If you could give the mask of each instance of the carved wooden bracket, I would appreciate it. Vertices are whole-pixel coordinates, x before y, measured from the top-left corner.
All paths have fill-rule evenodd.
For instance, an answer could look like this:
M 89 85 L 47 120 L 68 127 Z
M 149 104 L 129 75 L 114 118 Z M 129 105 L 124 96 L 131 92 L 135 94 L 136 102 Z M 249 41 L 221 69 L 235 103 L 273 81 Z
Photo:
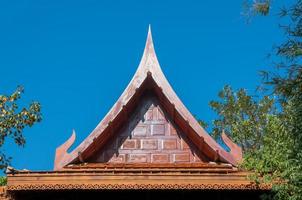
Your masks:
M 71 147 L 75 140 L 76 136 L 75 130 L 73 130 L 72 134 L 68 140 L 60 146 L 56 148 L 55 159 L 54 166 L 54 170 L 58 170 L 62 168 L 64 164 L 63 164 L 60 162 L 64 160 L 69 156 L 70 156 L 68 152 L 67 152 L 70 147 Z

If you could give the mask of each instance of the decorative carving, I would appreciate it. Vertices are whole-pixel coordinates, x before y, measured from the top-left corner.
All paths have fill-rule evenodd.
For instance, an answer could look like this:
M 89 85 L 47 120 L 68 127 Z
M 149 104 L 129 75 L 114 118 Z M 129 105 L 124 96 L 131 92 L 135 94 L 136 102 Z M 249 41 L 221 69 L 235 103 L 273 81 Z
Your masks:
M 144 190 L 163 189 L 167 190 L 168 189 L 181 189 L 185 190 L 189 189 L 215 190 L 270 190 L 272 186 L 268 184 L 263 184 L 259 185 L 250 183 L 252 184 L 32 184 L 34 185 L 28 184 L 24 185 L 8 186 L 9 191 L 32 190 L 69 190 L 73 189 L 84 190 L 103 190 L 101 189 L 108 190 L 106 189 L 115 190 Z
M 75 130 L 73 130 L 72 134 L 68 140 L 56 149 L 55 159 L 54 166 L 54 170 L 57 170 L 63 167 L 61 161 L 65 159 L 69 156 L 68 152 L 67 152 L 70 147 L 71 147 L 75 140 L 76 136 Z
M 242 160 L 242 148 L 240 147 L 236 144 L 225 134 L 224 129 L 221 136 L 225 144 L 229 147 L 230 151 L 229 153 L 232 155 L 237 162 L 238 163 L 240 163 Z

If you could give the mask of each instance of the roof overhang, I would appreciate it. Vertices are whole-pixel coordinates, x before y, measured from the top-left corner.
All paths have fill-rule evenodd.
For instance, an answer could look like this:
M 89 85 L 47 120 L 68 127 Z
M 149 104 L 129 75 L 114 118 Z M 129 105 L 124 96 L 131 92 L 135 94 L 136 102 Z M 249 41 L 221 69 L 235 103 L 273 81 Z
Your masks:
M 149 168 L 142 165 L 105 165 L 99 164 L 93 165 L 81 166 L 77 165 L 58 171 L 37 171 L 33 172 L 27 171 L 15 171 L 14 174 L 8 174 L 8 191 L 41 190 L 103 190 L 130 190 L 137 189 L 141 190 L 164 189 L 179 189 L 218 190 L 270 190 L 272 186 L 263 184 L 257 185 L 248 179 L 249 172 L 243 172 L 229 165 L 205 164 L 188 164 L 191 166 L 184 165 L 168 165 L 156 166 L 149 165 Z

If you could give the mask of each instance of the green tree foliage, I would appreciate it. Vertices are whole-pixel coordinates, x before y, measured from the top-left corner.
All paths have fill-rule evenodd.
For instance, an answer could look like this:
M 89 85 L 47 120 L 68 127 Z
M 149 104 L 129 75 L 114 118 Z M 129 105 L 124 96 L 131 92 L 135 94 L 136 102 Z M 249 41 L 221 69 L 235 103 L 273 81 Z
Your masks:
M 20 109 L 17 102 L 21 97 L 21 95 L 24 91 L 23 87 L 18 87 L 15 92 L 10 95 L 0 95 L 0 169 L 4 169 L 10 162 L 11 158 L 6 156 L 2 148 L 7 138 L 12 138 L 18 146 L 24 146 L 26 141 L 24 136 L 22 133 L 24 128 L 28 126 L 31 127 L 36 123 L 41 121 L 41 111 L 40 113 L 41 108 L 39 102 L 32 102 L 27 108 L 25 107 Z
M 297 153 L 295 143 L 301 143 L 302 141 L 295 141 L 295 140 L 289 127 L 289 123 L 293 123 L 292 105 L 287 105 L 282 111 L 278 111 L 275 107 L 274 100 L 268 96 L 257 98 L 248 95 L 244 89 L 234 91 L 231 87 L 227 86 L 219 93 L 219 101 L 211 101 L 210 105 L 214 111 L 218 113 L 218 118 L 213 121 L 213 130 L 212 134 L 218 138 L 223 129 L 233 140 L 243 148 L 244 154 L 244 158 L 241 167 L 250 171 L 255 171 L 254 175 L 250 177 L 257 183 L 269 183 L 273 184 L 273 188 L 272 193 L 264 196 L 265 198 L 286 199 L 299 199 L 301 192 L 301 180 L 302 174 L 301 161 L 296 154 Z
M 0 177 L 0 186 L 5 186 L 7 183 L 7 177 Z
M 273 72 L 264 72 L 264 85 L 271 94 L 260 98 L 256 98 L 248 95 L 244 89 L 233 91 L 231 87 L 227 86 L 219 93 L 219 100 L 210 102 L 210 106 L 217 112 L 218 117 L 213 124 L 213 135 L 217 137 L 221 133 L 221 129 L 225 129 L 227 134 L 243 147 L 244 151 L 244 159 L 241 167 L 255 172 L 253 179 L 259 183 L 263 182 L 273 184 L 272 192 L 263 196 L 266 199 L 274 199 L 295 200 L 302 199 L 302 65 L 301 61 L 302 51 L 302 0 L 297 0 L 293 5 L 281 10 L 280 16 L 286 19 L 287 24 L 281 26 L 285 32 L 285 40 L 274 51 L 275 58 L 277 58 L 276 70 Z M 269 13 L 264 10 L 257 10 L 254 6 L 253 8 L 258 14 L 265 15 Z M 269 7 L 271 2 L 266 1 Z M 261 1 L 253 1 L 253 3 L 258 3 Z
M 220 91 L 218 95 L 221 101 L 211 101 L 210 104 L 211 108 L 218 114 L 218 119 L 213 121 L 213 137 L 218 138 L 221 134 L 224 129 L 236 143 L 240 144 L 244 151 L 251 149 L 258 149 L 261 144 L 260 140 L 262 140 L 263 132 L 268 123 L 268 115 L 275 113 L 274 104 L 274 100 L 267 96 L 257 101 L 247 94 L 245 90 L 241 88 L 238 92 L 234 92 L 230 86 L 225 86 L 221 92 Z
M 269 14 L 271 5 L 271 0 L 244 0 L 243 3 L 243 12 L 242 14 L 249 20 L 253 17 L 257 15 L 267 16 Z
M 281 125 L 284 130 L 280 129 L 287 135 L 288 140 L 290 141 L 288 148 L 283 150 L 283 153 L 287 155 L 286 159 L 281 162 L 280 170 L 282 179 L 286 181 L 286 184 L 277 185 L 277 195 L 278 199 L 302 199 L 302 65 L 301 61 L 302 51 L 302 1 L 298 0 L 294 5 L 288 8 L 282 9 L 281 16 L 286 18 L 289 22 L 288 24 L 283 26 L 287 38 L 280 46 L 276 48 L 276 55 L 283 60 L 276 67 L 283 69 L 282 73 L 277 74 L 275 73 L 269 73 L 268 79 L 265 83 L 271 86 L 274 92 L 279 98 L 283 111 L 280 115 Z

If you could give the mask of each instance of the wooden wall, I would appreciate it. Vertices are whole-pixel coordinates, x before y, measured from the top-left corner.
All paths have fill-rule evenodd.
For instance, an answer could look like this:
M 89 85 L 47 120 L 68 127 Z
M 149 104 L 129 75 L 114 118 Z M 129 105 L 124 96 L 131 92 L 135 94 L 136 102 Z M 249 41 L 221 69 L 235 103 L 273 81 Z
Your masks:
M 188 139 L 185 133 L 180 132 L 175 124 L 172 123 L 170 118 L 158 103 L 155 97 L 150 96 L 143 98 L 143 99 L 129 120 L 128 124 L 124 126 L 122 130 L 114 136 L 106 147 L 100 150 L 96 157 L 89 161 L 92 162 L 98 162 L 105 163 L 103 162 L 116 163 L 180 163 L 203 162 L 207 162 L 207 158 L 196 151 L 196 147 Z

